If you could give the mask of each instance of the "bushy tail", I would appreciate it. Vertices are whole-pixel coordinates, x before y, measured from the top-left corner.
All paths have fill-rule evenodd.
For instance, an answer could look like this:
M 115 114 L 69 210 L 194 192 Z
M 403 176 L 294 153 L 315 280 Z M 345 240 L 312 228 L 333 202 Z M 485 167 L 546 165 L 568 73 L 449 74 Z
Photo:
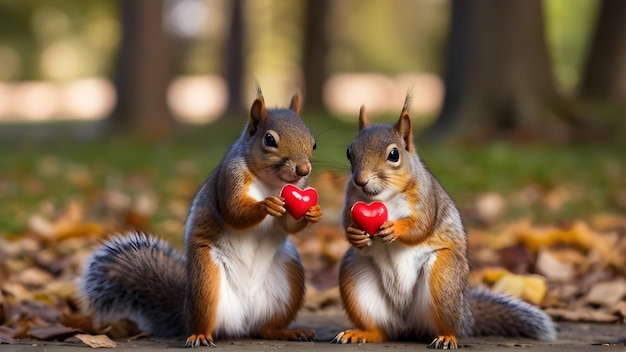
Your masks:
M 164 241 L 144 234 L 135 232 L 124 235 L 119 235 L 109 240 L 97 249 L 86 261 L 80 281 L 79 290 L 84 308 L 94 312 L 98 319 L 117 319 L 126 318 L 134 321 L 140 329 L 156 336 L 177 336 L 186 334 L 186 323 L 183 304 L 186 275 L 183 256 Z
M 494 294 L 486 291 L 478 290 L 470 292 L 470 302 L 474 319 L 474 325 L 472 331 L 472 336 L 480 336 L 495 335 L 515 337 L 527 337 L 540 340 L 554 340 L 556 337 L 555 327 L 550 317 L 538 308 L 527 303 L 512 297 L 499 294 Z

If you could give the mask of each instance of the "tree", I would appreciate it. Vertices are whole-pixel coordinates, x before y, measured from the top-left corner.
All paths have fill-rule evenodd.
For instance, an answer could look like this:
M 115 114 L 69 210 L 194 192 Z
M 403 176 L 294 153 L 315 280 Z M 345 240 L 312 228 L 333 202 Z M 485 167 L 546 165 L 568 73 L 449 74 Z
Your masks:
M 329 0 L 307 0 L 304 15 L 303 71 L 305 84 L 305 98 L 308 109 L 321 111 L 325 110 L 323 99 L 323 89 L 328 75 L 326 61 L 326 56 L 329 46 L 326 31 L 326 22 Z
M 171 70 L 168 39 L 163 27 L 163 0 L 135 0 L 131 1 L 119 0 L 120 5 L 122 22 L 122 38 L 118 58 L 116 77 L 116 85 L 118 97 L 116 107 L 108 120 L 109 124 L 114 128 L 129 128 L 137 132 L 140 136 L 150 139 L 160 138 L 166 135 L 171 131 L 174 121 L 168 109 L 166 95 L 168 86 L 171 76 Z
M 577 124 L 568 106 L 556 91 L 551 64 L 544 35 L 544 23 L 541 0 L 506 1 L 496 0 L 453 0 L 451 27 L 448 45 L 448 55 L 444 79 L 446 88 L 444 105 L 441 114 L 426 135 L 433 138 L 450 137 L 463 140 L 478 141 L 507 137 L 522 138 L 558 138 L 569 137 L 570 127 Z
M 584 69 L 579 91 L 582 98 L 594 100 L 614 100 L 626 106 L 626 39 L 626 1 L 620 0 L 602 0 L 590 49 Z
M 244 35 L 242 5 L 242 0 L 233 0 L 231 10 L 230 34 L 226 41 L 225 46 L 226 47 L 224 59 L 225 73 L 228 89 L 228 96 L 227 113 L 234 115 L 241 115 L 242 105 L 242 80 L 244 68 L 243 47 Z

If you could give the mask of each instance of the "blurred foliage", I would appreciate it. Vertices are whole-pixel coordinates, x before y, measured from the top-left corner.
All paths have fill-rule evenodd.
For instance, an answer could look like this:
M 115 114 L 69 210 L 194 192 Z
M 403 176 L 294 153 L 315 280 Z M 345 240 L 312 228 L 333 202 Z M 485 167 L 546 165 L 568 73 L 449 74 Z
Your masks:
M 0 80 L 25 80 L 40 79 L 61 81 L 97 75 L 107 75 L 113 73 L 114 59 L 119 40 L 119 24 L 116 2 L 105 0 L 84 1 L 61 0 L 44 1 L 4 1 L 0 3 L 0 63 Z
M 0 3 L 0 80 L 27 80 L 32 79 L 65 80 L 88 76 L 111 76 L 115 68 L 115 58 L 120 38 L 119 6 L 117 2 L 108 0 L 77 1 L 71 0 L 52 0 L 44 2 L 29 0 L 9 0 Z M 410 1 L 406 0 L 378 1 L 339 0 L 333 1 L 328 17 L 319 21 L 326 26 L 331 49 L 328 54 L 329 68 L 332 72 L 379 72 L 391 74 L 426 71 L 439 73 L 443 70 L 450 5 L 448 0 Z M 292 1 L 265 0 L 244 2 L 248 38 L 246 42 L 248 71 L 259 79 L 265 74 L 290 75 L 300 66 L 304 0 Z M 555 65 L 555 70 L 563 89 L 570 90 L 576 84 L 594 22 L 599 0 L 544 0 L 547 22 L 547 38 Z M 228 39 L 227 20 L 230 9 L 230 0 L 207 1 L 204 16 L 204 29 L 193 38 L 173 37 L 176 41 L 177 71 L 181 73 L 199 74 L 220 72 L 222 68 L 222 49 Z
M 577 0 L 573 1 L 563 0 L 544 0 L 544 8 L 546 19 L 546 37 L 552 57 L 556 77 L 560 86 L 566 92 L 574 89 L 580 77 L 593 32 L 600 0 Z

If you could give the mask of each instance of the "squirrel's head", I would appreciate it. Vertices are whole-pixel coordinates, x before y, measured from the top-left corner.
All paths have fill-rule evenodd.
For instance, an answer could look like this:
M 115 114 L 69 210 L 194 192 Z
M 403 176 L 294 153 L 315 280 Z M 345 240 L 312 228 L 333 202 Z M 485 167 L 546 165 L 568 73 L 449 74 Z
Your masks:
M 404 190 L 411 177 L 411 172 L 416 156 L 411 124 L 406 103 L 396 124 L 370 124 L 364 106 L 361 107 L 359 115 L 359 133 L 347 149 L 347 157 L 351 163 L 352 177 L 351 183 L 371 200 L 384 200 Z
M 247 164 L 251 171 L 268 185 L 281 186 L 287 183 L 302 184 L 305 177 L 311 173 L 312 168 L 310 160 L 316 147 L 316 140 L 311 132 L 300 118 L 300 98 L 298 94 L 292 97 L 290 106 L 286 109 L 266 109 L 264 98 L 260 94 L 252 105 L 248 124 L 245 131 L 248 144 Z

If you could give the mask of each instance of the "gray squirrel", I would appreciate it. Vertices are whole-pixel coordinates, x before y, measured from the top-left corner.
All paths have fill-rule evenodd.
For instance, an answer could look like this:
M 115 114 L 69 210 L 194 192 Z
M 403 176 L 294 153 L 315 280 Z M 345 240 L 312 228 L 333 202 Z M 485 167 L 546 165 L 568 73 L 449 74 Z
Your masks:
M 345 311 L 357 328 L 340 332 L 333 341 L 339 343 L 371 343 L 406 338 L 434 339 L 429 347 L 442 349 L 457 348 L 459 337 L 488 335 L 523 336 L 544 340 L 554 340 L 556 333 L 550 317 L 536 307 L 514 298 L 468 288 L 469 268 L 467 254 L 467 237 L 458 211 L 453 201 L 420 159 L 414 146 L 410 117 L 407 113 L 411 95 L 407 96 L 397 124 L 370 124 L 364 106 L 359 112 L 359 132 L 346 151 L 351 164 L 352 176 L 346 187 L 343 222 L 347 238 L 352 246 L 343 257 L 340 267 L 340 291 Z M 356 202 L 369 204 L 376 201 L 384 203 L 389 217 L 372 235 L 355 225 L 351 210 Z
M 127 318 L 135 321 L 140 329 L 158 336 L 187 336 L 186 346 L 194 347 L 202 345 L 213 346 L 216 338 L 256 337 L 269 339 L 310 341 L 315 337 L 314 331 L 306 329 L 287 329 L 301 307 L 304 295 L 304 271 L 297 251 L 288 236 L 321 219 L 322 213 L 319 205 L 311 206 L 302 218 L 296 220 L 287 214 L 283 200 L 277 196 L 286 183 L 303 187 L 312 169 L 310 160 L 316 145 L 315 138 L 300 118 L 300 97 L 294 94 L 289 109 L 267 109 L 259 88 L 258 96 L 252 105 L 248 122 L 221 162 L 205 181 L 193 199 L 185 227 L 185 252 L 180 254 L 164 241 L 141 233 L 130 233 L 114 237 L 95 250 L 86 262 L 79 287 L 85 309 L 95 312 L 97 319 Z

